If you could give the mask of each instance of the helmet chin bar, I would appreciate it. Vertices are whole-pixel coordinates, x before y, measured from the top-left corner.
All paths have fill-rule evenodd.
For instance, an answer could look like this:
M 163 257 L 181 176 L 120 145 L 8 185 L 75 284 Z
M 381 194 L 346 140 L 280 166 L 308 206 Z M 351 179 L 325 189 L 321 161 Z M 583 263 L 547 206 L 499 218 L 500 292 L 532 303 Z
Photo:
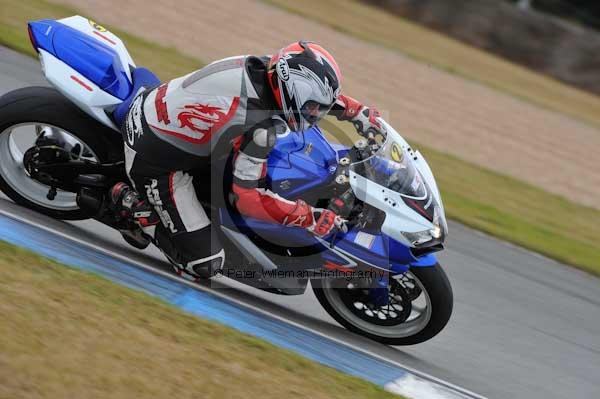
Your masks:
M 301 116 L 309 125 L 311 127 L 318 123 L 322 119 L 326 116 L 331 109 L 332 105 L 327 105 L 319 103 L 315 101 L 310 100 L 305 102 L 301 108 Z

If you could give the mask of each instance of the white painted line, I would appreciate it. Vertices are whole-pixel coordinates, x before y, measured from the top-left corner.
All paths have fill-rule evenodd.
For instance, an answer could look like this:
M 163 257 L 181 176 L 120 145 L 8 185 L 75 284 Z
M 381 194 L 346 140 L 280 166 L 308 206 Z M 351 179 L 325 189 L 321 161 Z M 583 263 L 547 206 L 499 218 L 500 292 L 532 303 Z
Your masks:
M 486 399 L 485 397 L 445 381 L 438 378 L 377 354 L 356 346 L 350 346 L 342 340 L 334 336 L 330 335 L 293 321 L 282 316 L 270 313 L 261 308 L 230 297 L 224 293 L 199 285 L 170 273 L 158 269 L 142 262 L 135 262 L 123 255 L 106 249 L 93 243 L 88 242 L 60 231 L 57 231 L 34 220 L 32 220 L 20 215 L 14 214 L 4 209 L 0 209 L 0 214 L 22 222 L 59 236 L 120 260 L 149 272 L 177 281 L 191 288 L 205 292 L 233 303 L 243 308 L 248 309 L 289 324 L 330 340 L 372 357 L 396 366 L 421 379 L 455 392 L 461 396 L 453 396 L 457 398 Z M 412 399 L 422 399 L 417 396 Z
M 384 388 L 386 391 L 413 399 L 464 399 L 470 397 L 452 390 L 411 374 L 406 374 L 405 376 L 398 379 L 385 385 Z

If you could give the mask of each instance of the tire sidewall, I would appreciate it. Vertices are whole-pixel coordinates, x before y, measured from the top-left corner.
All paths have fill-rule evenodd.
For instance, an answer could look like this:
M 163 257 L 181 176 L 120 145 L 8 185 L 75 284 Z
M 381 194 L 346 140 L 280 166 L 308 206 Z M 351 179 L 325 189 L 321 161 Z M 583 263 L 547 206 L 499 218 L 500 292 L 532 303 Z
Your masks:
M 0 97 L 0 135 L 12 126 L 25 123 L 37 123 L 50 125 L 65 130 L 86 144 L 94 152 L 101 162 L 110 162 L 122 159 L 122 146 L 120 133 L 103 125 L 85 113 L 55 89 L 46 87 L 28 87 L 10 92 Z M 50 209 L 30 201 L 23 197 L 17 192 L 0 175 L 0 190 L 18 204 L 57 219 L 72 220 L 79 220 L 88 218 L 80 209 L 65 211 Z
M 411 271 L 420 281 L 430 298 L 432 313 L 429 321 L 425 327 L 417 333 L 411 336 L 395 338 L 376 335 L 365 331 L 350 322 L 344 317 L 337 310 L 330 302 L 325 293 L 320 280 L 312 280 L 311 284 L 316 297 L 325 310 L 339 323 L 347 329 L 351 331 L 369 338 L 378 342 L 390 345 L 412 345 L 424 342 L 432 338 L 436 335 L 445 327 L 449 320 L 453 309 L 453 292 L 449 281 L 444 271 L 437 262 L 434 266 L 428 267 L 420 267 L 412 268 Z

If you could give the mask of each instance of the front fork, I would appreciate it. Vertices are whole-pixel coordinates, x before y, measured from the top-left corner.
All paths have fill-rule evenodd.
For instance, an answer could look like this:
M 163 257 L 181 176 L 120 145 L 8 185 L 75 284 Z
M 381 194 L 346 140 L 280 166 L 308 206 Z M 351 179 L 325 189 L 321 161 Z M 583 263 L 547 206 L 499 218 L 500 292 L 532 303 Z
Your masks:
M 369 290 L 369 298 L 373 304 L 384 306 L 389 303 L 389 297 L 390 277 L 391 273 L 378 273 L 371 283 L 371 286 Z M 402 274 L 408 271 L 410 267 L 431 267 L 437 264 L 437 257 L 433 254 L 429 254 L 418 258 L 409 266 L 396 264 L 392 264 L 391 271 L 396 275 Z M 416 293 L 419 291 L 412 290 Z
M 373 279 L 371 287 L 369 290 L 369 296 L 370 302 L 380 307 L 383 306 L 388 305 L 389 301 L 389 273 L 379 275 L 378 272 L 378 276 Z

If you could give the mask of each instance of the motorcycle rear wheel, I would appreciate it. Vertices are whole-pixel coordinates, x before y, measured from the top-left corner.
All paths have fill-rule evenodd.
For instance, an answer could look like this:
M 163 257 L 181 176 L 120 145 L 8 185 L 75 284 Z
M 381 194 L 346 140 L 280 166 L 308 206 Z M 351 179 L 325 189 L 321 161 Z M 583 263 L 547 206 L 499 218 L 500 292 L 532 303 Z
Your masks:
M 419 315 L 413 308 L 407 321 L 394 324 L 386 320 L 378 320 L 378 311 L 368 313 L 373 315 L 370 322 L 368 317 L 360 316 L 345 299 L 348 288 L 338 288 L 346 283 L 329 279 L 315 279 L 311 281 L 314 293 L 320 303 L 331 317 L 347 329 L 381 343 L 392 345 L 413 345 L 429 340 L 439 333 L 447 324 L 452 313 L 453 305 L 453 295 L 451 286 L 447 277 L 440 265 L 437 264 L 431 267 L 420 267 L 411 269 L 408 273 L 420 289 L 419 298 L 409 298 L 410 302 L 417 300 L 425 304 Z M 359 303 L 355 303 L 356 308 L 369 310 Z M 396 314 L 403 310 L 396 310 Z M 412 319 L 413 312 L 416 316 Z
M 103 125 L 85 113 L 55 89 L 46 87 L 27 87 L 12 91 L 0 97 L 0 190 L 18 204 L 57 219 L 70 220 L 82 220 L 88 217 L 77 205 L 75 200 L 76 194 L 58 190 L 55 200 L 49 200 L 46 195 L 50 187 L 30 178 L 23 164 L 23 155 L 29 146 L 35 145 L 36 135 L 42 134 L 57 135 L 67 140 L 71 150 L 78 151 L 80 158 L 96 162 L 114 162 L 123 158 L 122 141 L 120 133 Z

